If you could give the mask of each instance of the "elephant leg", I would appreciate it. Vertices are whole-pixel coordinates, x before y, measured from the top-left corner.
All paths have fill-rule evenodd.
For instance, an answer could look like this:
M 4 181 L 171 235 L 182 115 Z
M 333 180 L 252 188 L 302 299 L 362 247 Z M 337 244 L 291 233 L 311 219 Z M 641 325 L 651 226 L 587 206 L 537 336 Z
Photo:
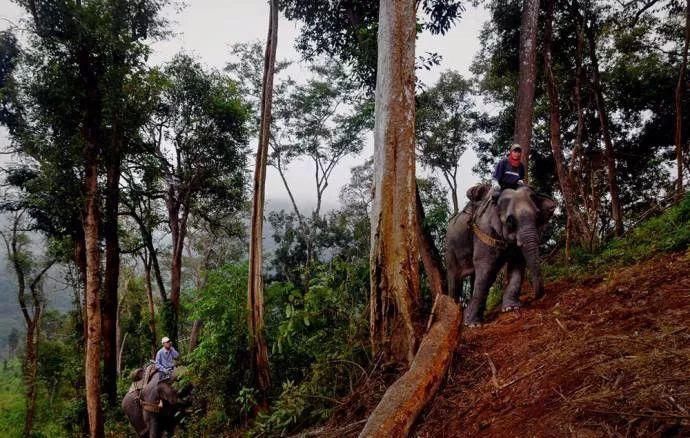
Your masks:
M 149 429 L 149 438 L 161 438 L 162 436 L 163 430 L 158 417 L 156 414 L 150 414 L 148 423 Z
M 524 274 L 525 266 L 524 259 L 519 255 L 516 260 L 509 260 L 507 267 L 507 273 L 508 281 L 503 293 L 502 302 L 502 313 L 519 309 L 521 305 L 519 300 L 520 290 Z
M 463 307 L 467 307 L 470 301 L 473 294 L 473 290 L 475 279 L 475 275 L 474 273 L 469 276 L 465 278 L 463 278 L 459 294 L 459 301 L 462 303 Z
M 448 293 L 450 297 L 454 299 L 458 299 L 459 296 L 458 296 L 456 288 L 457 288 L 456 283 L 456 276 L 452 273 L 449 272 L 447 276 L 447 281 Z
M 474 327 L 481 325 L 483 315 L 485 308 L 489 290 L 496 278 L 498 270 L 494 267 L 495 261 L 484 264 L 488 268 L 479 270 L 475 270 L 475 278 L 473 292 L 467 308 L 464 314 L 464 325 Z

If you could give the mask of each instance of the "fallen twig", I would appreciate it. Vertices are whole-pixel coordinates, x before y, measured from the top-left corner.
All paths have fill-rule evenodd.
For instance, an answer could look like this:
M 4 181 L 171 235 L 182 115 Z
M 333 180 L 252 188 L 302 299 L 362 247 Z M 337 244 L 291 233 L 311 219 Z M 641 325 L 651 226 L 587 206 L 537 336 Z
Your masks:
M 501 388 L 498 382 L 497 375 L 497 370 L 493 362 L 487 353 L 485 353 L 486 356 L 492 373 L 492 377 L 491 380 L 494 385 L 496 388 L 496 390 L 500 390 Z
M 614 415 L 641 418 L 668 419 L 690 419 L 690 415 L 666 414 L 662 413 L 654 414 L 632 413 L 628 412 L 591 409 L 584 409 L 588 412 L 606 415 Z
M 544 365 L 541 365 L 533 370 L 514 379 L 509 382 L 504 384 L 500 386 L 499 390 L 505 389 L 505 388 L 510 386 L 521 380 L 534 374 L 544 368 Z

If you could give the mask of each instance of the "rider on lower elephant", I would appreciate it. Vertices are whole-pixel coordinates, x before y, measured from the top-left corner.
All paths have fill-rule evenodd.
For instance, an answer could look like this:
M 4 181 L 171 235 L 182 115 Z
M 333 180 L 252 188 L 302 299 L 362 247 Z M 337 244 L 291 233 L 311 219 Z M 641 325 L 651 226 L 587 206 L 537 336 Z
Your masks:
M 171 340 L 167 337 L 163 337 L 161 341 L 163 346 L 157 353 L 155 359 L 155 363 L 156 367 L 162 375 L 164 379 L 170 377 L 174 368 L 174 360 L 178 358 L 179 354 L 172 345 Z
M 507 188 L 516 189 L 520 186 L 524 185 L 525 169 L 524 165 L 521 160 L 522 156 L 522 149 L 520 145 L 516 143 L 511 146 L 507 157 L 503 159 L 497 164 L 492 177 L 492 198 L 495 202 L 498 198 L 502 190 Z

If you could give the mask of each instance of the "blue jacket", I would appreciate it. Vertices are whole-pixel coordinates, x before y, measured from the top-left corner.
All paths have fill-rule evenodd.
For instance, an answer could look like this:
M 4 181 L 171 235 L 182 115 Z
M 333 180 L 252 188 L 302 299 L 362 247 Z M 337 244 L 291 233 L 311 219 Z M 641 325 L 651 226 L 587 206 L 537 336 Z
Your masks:
M 513 167 L 509 162 L 509 158 L 504 158 L 498 163 L 492 177 L 501 185 L 501 189 L 510 188 L 515 189 L 518 185 L 518 181 L 524 179 L 525 173 L 524 164 L 521 162 L 517 168 Z

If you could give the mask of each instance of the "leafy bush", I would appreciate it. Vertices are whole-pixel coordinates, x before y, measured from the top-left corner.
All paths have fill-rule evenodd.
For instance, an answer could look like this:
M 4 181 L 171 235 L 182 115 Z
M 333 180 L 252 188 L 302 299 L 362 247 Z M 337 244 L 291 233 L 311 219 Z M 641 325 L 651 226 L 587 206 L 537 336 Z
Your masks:
M 186 360 L 191 371 L 190 378 L 194 386 L 195 399 L 204 406 L 195 406 L 205 418 L 204 424 L 208 427 L 217 427 L 221 424 L 238 420 L 241 406 L 235 401 L 241 388 L 248 386 L 248 359 L 246 297 L 248 269 L 246 264 L 241 265 L 227 265 L 208 274 L 206 287 L 198 291 L 194 302 L 189 304 L 191 311 L 190 318 L 204 321 L 203 333 L 195 350 L 188 354 Z

